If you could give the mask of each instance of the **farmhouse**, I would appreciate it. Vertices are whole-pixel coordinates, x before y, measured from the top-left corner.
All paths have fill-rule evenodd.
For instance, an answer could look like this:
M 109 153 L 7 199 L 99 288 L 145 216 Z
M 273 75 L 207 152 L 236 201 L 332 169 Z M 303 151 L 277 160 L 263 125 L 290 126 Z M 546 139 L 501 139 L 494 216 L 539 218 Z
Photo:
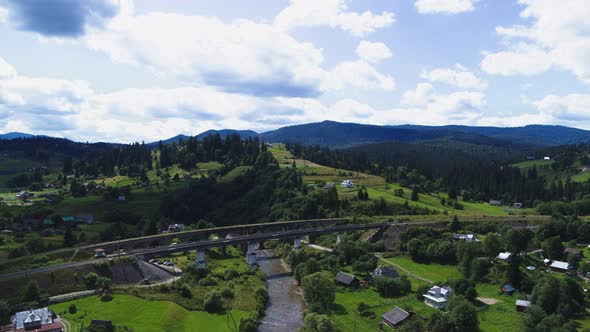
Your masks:
M 531 306 L 531 302 L 530 301 L 522 300 L 516 300 L 515 306 L 516 304 L 516 310 L 519 312 L 523 312 L 527 310 Z
M 467 242 L 478 242 L 480 241 L 476 236 L 475 234 L 453 234 L 453 237 L 452 235 L 453 240 L 463 240 Z
M 448 286 L 440 287 L 435 285 L 425 294 L 423 295 L 424 299 L 424 303 L 436 309 L 444 309 L 453 290 Z
M 490 205 L 495 206 L 499 206 L 503 205 L 503 202 L 500 200 L 490 200 L 489 203 Z
M 399 273 L 397 272 L 393 266 L 379 266 L 373 271 L 372 276 L 374 278 L 384 277 L 391 278 L 397 278 L 399 277 Z
M 410 316 L 410 313 L 396 306 L 391 310 L 381 316 L 382 320 L 383 323 L 393 328 L 397 327 L 399 325 Z
M 85 213 L 81 213 L 77 215 L 76 215 L 75 219 L 77 220 L 75 221 L 85 224 L 92 224 L 94 223 L 94 219 L 92 215 L 93 214 Z
M 349 287 L 357 287 L 360 285 L 360 281 L 353 275 L 341 271 L 336 274 L 336 275 L 334 279 L 335 283 Z
M 573 268 L 568 262 L 558 261 L 557 262 L 556 260 L 552 262 L 549 267 L 554 271 L 557 272 L 565 273 L 569 271 L 569 270 Z
M 500 252 L 496 258 L 497 259 L 501 261 L 509 261 L 512 256 L 512 253 L 508 252 Z
M 590 165 L 584 165 L 579 167 L 578 166 L 578 171 L 583 172 L 589 172 L 590 170 Z
M 64 327 L 60 319 L 57 315 L 47 308 L 43 308 L 41 309 L 32 309 L 16 313 L 12 320 L 12 332 L 22 332 L 26 331 L 45 332 L 63 332 Z
M 513 208 L 518 209 L 522 209 L 524 206 L 524 204 L 520 202 L 516 202 L 513 204 Z
M 180 231 L 184 228 L 184 224 L 173 224 L 168 226 L 168 231 L 176 232 Z
M 347 179 L 348 180 L 344 180 L 341 184 L 341 187 L 344 188 L 353 188 L 354 186 L 353 182 L 352 181 Z

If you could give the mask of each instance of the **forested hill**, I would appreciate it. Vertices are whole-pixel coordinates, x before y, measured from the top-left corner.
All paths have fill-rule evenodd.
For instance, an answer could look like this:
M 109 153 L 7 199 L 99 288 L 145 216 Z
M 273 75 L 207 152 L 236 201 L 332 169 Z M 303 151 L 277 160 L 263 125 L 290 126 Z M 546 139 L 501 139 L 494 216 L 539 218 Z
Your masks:
M 401 125 L 403 126 L 391 126 L 391 128 L 406 129 L 410 129 L 424 132 L 445 130 L 456 131 L 484 136 L 503 140 L 516 141 L 527 144 L 542 146 L 550 146 L 585 143 L 590 142 L 590 131 L 580 129 L 561 126 L 543 125 L 530 125 L 522 127 L 512 127 L 508 128 L 498 127 L 484 127 L 462 126 L 457 125 L 437 126 Z
M 590 143 L 590 131 L 560 126 L 532 125 L 521 127 L 504 128 L 498 127 L 478 127 L 451 125 L 445 126 L 426 126 L 412 125 L 390 126 L 372 125 L 352 123 L 343 123 L 332 121 L 303 124 L 283 127 L 275 130 L 260 133 L 250 130 L 225 129 L 219 130 L 208 130 L 195 136 L 199 139 L 216 134 L 224 139 L 231 134 L 237 134 L 244 139 L 256 137 L 265 142 L 290 143 L 327 146 L 334 148 L 343 148 L 366 144 L 396 141 L 405 143 L 426 142 L 435 140 L 497 147 L 523 151 L 545 147 L 585 143 Z M 164 144 L 178 143 L 182 140 L 187 140 L 190 136 L 181 134 L 161 141 Z M 9 133 L 0 136 L 0 140 L 29 137 L 34 135 L 22 133 Z M 146 144 L 150 148 L 157 147 L 160 141 L 156 141 Z
M 401 128 L 384 126 L 349 123 L 342 123 L 330 121 L 325 121 L 318 123 L 314 123 L 284 127 L 273 131 L 261 134 L 261 138 L 266 141 L 328 146 L 340 148 L 366 144 L 395 141 L 400 142 L 422 142 L 443 139 L 467 143 L 508 147 L 521 149 L 530 147 L 520 143 L 467 132 L 443 128 L 439 129 L 433 128 L 426 130 L 410 128 Z

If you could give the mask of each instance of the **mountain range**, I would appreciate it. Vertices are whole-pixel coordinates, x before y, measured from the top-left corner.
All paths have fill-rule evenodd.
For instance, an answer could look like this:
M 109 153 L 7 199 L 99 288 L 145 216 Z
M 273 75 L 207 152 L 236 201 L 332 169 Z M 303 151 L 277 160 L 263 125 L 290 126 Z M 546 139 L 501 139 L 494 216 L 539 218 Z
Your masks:
M 590 131 L 562 126 L 546 125 L 532 125 L 521 127 L 483 127 L 452 125 L 442 126 L 430 126 L 410 125 L 388 126 L 323 121 L 322 122 L 288 126 L 271 131 L 260 133 L 250 130 L 235 130 L 231 129 L 211 130 L 198 134 L 196 138 L 202 138 L 208 135 L 217 133 L 224 137 L 230 134 L 236 133 L 245 138 L 257 136 L 266 142 L 277 142 L 321 145 L 335 147 L 349 147 L 358 145 L 393 141 L 407 143 L 441 140 L 456 141 L 472 144 L 508 147 L 545 147 L 569 144 L 590 143 Z M 31 137 L 35 135 L 14 132 L 0 135 L 0 139 L 10 139 Z M 161 141 L 166 144 L 190 138 L 184 134 Z M 153 142 L 148 145 L 156 145 L 160 142 Z

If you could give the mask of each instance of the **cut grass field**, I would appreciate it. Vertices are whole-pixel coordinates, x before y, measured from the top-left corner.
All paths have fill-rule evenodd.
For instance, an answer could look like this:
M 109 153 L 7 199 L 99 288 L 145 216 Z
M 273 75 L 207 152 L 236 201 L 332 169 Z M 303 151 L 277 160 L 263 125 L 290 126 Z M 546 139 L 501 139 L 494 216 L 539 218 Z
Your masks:
M 416 263 L 406 256 L 398 256 L 400 257 L 383 258 L 384 261 L 392 263 L 393 265 L 397 265 L 420 277 L 427 279 L 435 283 L 443 283 L 450 279 L 458 279 L 462 277 L 456 265 L 444 265 L 433 263 L 428 264 Z
M 235 310 L 225 314 L 212 314 L 202 311 L 190 311 L 170 301 L 149 301 L 131 295 L 115 294 L 113 300 L 109 302 L 102 302 L 99 297 L 94 296 L 53 305 L 51 309 L 58 313 L 71 324 L 75 331 L 79 331 L 82 326 L 87 326 L 92 319 L 112 320 L 115 326 L 127 326 L 135 331 L 150 332 L 184 331 L 191 332 L 235 331 L 239 323 L 240 318 L 248 316 L 248 312 Z M 69 314 L 68 309 L 71 304 L 75 304 L 77 309 L 76 314 Z

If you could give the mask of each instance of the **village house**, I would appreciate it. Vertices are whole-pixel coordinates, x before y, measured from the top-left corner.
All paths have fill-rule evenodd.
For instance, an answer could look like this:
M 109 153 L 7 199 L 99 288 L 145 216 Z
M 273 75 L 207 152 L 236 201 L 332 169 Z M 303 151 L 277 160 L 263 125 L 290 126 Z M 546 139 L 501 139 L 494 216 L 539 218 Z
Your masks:
M 480 241 L 476 236 L 475 234 L 453 234 L 452 237 L 452 239 L 457 241 L 459 240 L 463 240 L 467 242 L 480 242 Z
M 399 273 L 397 272 L 393 266 L 379 266 L 373 271 L 372 276 L 372 278 L 386 277 L 387 278 L 397 278 L 399 277 Z
M 490 205 L 495 206 L 499 206 L 503 205 L 503 202 L 500 200 L 490 200 L 489 203 Z
M 586 172 L 590 171 L 590 165 L 584 165 L 579 167 L 578 166 L 578 171 L 582 172 Z
M 339 272 L 338 272 L 334 278 L 335 283 L 341 285 L 354 288 L 359 287 L 360 283 L 360 281 L 353 275 L 341 271 Z
M 516 310 L 519 312 L 523 312 L 529 309 L 531 305 L 531 302 L 526 300 L 516 300 L 515 306 L 516 304 Z
M 323 189 L 328 189 L 335 188 L 335 184 L 333 183 L 328 183 L 324 185 Z
M 381 316 L 382 320 L 382 324 L 384 324 L 392 328 L 395 328 L 400 325 L 404 321 L 410 317 L 410 313 L 396 306 L 391 310 Z
M 347 180 L 349 179 L 342 181 L 341 186 L 343 188 L 354 188 L 354 184 L 353 184 L 352 180 Z
M 65 216 L 61 218 L 63 223 L 67 225 L 68 224 L 73 224 L 76 220 L 77 219 L 72 216 Z
M 94 223 L 94 219 L 92 215 L 93 214 L 85 213 L 81 213 L 77 215 L 76 216 L 75 218 L 77 222 L 85 224 L 92 224 Z
M 554 260 L 549 266 L 552 270 L 556 272 L 563 273 L 569 272 L 573 267 L 567 262 L 560 261 Z
M 440 287 L 435 285 L 425 294 L 423 295 L 424 299 L 424 303 L 436 309 L 440 310 L 445 308 L 450 296 L 453 291 L 449 286 Z
M 39 309 L 32 309 L 25 311 L 17 312 L 12 319 L 12 332 L 22 332 L 26 331 L 45 332 L 61 332 L 65 329 L 60 318 L 53 312 L 47 308 L 43 308 Z
M 173 224 L 168 226 L 168 231 L 175 232 L 181 231 L 184 227 L 184 224 Z
M 524 206 L 524 204 L 520 202 L 516 202 L 513 204 L 513 208 L 516 209 L 522 209 Z
M 508 252 L 501 252 L 497 255 L 496 259 L 501 261 L 505 261 L 506 262 L 510 260 L 512 256 L 512 253 Z

